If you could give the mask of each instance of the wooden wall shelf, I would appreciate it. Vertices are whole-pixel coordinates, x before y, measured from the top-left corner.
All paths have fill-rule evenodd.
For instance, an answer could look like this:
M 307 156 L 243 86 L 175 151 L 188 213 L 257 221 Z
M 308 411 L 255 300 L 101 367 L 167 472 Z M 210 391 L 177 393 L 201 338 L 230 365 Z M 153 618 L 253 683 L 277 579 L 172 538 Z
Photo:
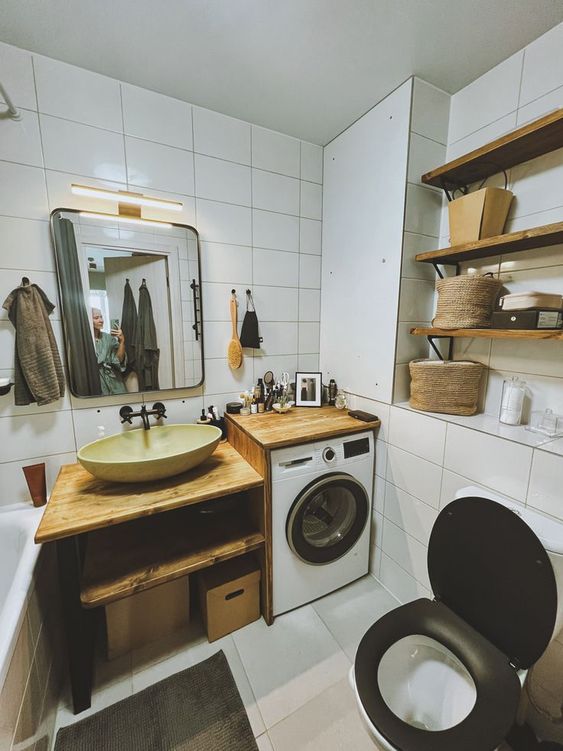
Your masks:
M 471 184 L 516 165 L 563 147 L 563 107 L 553 112 L 458 158 L 423 175 L 422 182 L 436 187 L 450 189 Z
M 430 327 L 428 328 L 417 327 L 411 329 L 410 333 L 414 335 L 431 337 L 436 338 L 467 338 L 518 339 L 541 340 L 563 340 L 563 330 L 528 330 L 506 329 L 442 329 Z
M 415 258 L 417 262 L 436 264 L 456 264 L 463 261 L 469 261 L 499 255 L 503 255 L 534 248 L 546 247 L 563 243 L 563 222 L 559 222 L 534 228 L 492 237 L 469 243 L 417 254 Z

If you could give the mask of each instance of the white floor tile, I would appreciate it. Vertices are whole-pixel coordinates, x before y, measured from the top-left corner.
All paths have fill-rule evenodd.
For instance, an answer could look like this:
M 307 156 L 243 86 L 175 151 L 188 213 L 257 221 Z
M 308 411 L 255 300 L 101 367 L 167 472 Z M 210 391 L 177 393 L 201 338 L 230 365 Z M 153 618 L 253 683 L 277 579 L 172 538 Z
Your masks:
M 313 608 L 308 606 L 277 618 L 273 626 L 269 627 L 261 620 L 235 633 L 233 637 L 258 703 L 265 725 L 269 728 L 289 715 L 301 706 L 346 675 L 350 662 Z
M 333 593 L 319 600 L 312 605 L 334 637 L 346 653 L 350 660 L 354 660 L 355 654 L 360 641 L 372 624 L 390 610 L 398 607 L 399 603 L 373 577 L 368 575 L 356 582 Z
M 267 733 L 264 733 L 256 739 L 257 746 L 259 751 L 273 751 L 273 747 Z

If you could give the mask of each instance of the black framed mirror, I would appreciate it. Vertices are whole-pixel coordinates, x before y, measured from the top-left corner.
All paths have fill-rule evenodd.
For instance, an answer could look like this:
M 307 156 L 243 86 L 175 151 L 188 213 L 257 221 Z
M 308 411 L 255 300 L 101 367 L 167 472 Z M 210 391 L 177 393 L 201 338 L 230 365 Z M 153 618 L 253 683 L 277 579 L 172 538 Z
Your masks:
M 51 228 L 56 260 L 69 386 L 73 395 L 82 398 L 196 387 L 202 384 L 204 376 L 200 252 L 199 234 L 193 226 L 58 208 L 51 215 Z

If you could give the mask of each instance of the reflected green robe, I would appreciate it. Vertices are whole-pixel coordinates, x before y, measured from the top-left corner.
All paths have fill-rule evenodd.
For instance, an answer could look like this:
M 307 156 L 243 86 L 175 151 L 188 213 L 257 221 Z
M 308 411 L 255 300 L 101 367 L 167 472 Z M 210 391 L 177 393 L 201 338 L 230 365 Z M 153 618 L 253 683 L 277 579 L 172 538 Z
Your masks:
M 105 332 L 101 332 L 101 336 L 95 339 L 95 347 L 103 396 L 104 395 L 127 393 L 123 377 L 127 364 L 127 360 L 126 355 L 122 363 L 117 356 L 117 351 L 119 344 L 116 338 Z

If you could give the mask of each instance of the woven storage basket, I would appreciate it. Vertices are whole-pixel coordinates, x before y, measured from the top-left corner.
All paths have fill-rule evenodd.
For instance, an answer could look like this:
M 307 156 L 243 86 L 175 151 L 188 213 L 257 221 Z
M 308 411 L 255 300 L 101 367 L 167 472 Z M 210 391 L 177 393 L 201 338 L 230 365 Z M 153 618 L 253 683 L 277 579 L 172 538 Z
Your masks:
M 424 359 L 410 361 L 409 367 L 411 378 L 411 388 L 410 405 L 415 409 L 425 411 L 457 415 L 473 415 L 477 412 L 480 384 L 484 368 L 481 363 L 470 361 L 441 361 Z
M 444 329 L 469 328 L 487 328 L 491 326 L 491 318 L 495 303 L 502 286 L 501 282 L 497 279 L 487 276 L 460 275 L 455 277 L 440 279 L 436 281 L 436 289 L 438 293 L 436 312 L 433 322 L 433 326 Z

